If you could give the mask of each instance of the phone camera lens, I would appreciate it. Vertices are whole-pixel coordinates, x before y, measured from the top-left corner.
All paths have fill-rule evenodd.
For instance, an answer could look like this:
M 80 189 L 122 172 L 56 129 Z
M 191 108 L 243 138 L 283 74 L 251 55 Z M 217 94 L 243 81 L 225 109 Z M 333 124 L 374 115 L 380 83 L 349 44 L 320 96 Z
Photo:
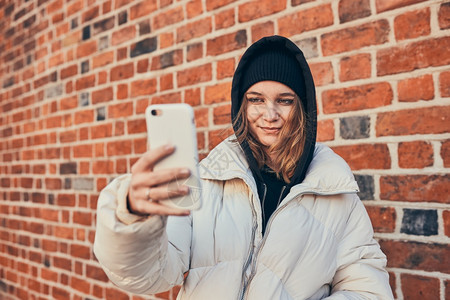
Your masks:
M 152 111 L 151 109 L 151 114 L 154 116 L 158 115 L 158 114 L 157 110 L 153 109 Z

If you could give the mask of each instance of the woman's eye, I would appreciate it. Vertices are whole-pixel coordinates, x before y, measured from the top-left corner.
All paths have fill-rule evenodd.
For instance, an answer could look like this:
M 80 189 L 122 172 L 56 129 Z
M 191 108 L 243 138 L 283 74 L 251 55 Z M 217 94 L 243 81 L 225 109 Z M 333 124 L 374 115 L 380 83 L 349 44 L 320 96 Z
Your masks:
M 259 98 L 248 98 L 248 101 L 251 103 L 259 103 L 263 102 L 263 99 Z
M 294 100 L 292 99 L 279 99 L 278 101 L 280 104 L 289 105 L 293 104 Z

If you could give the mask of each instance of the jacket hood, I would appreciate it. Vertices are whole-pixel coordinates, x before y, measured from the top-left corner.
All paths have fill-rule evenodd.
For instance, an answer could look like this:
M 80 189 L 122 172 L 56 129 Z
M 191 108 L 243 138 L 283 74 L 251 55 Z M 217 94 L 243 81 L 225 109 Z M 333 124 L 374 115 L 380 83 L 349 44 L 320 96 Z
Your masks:
M 234 75 L 232 83 L 231 96 L 232 105 L 231 108 L 231 114 L 234 130 L 236 132 L 240 122 L 237 117 L 242 101 L 242 87 L 243 77 L 248 66 L 252 59 L 259 55 L 268 49 L 274 49 L 286 52 L 294 57 L 297 62 L 303 76 L 298 79 L 304 81 L 305 90 L 301 99 L 306 116 L 306 134 L 304 150 L 302 155 L 299 160 L 293 176 L 285 191 L 284 196 L 288 193 L 291 187 L 303 181 L 305 177 L 308 167 L 311 162 L 315 148 L 317 125 L 317 113 L 315 89 L 312 75 L 310 69 L 302 52 L 293 42 L 286 38 L 279 36 L 265 37 L 256 42 L 247 49 L 241 58 Z M 261 182 L 262 178 L 258 165 L 246 140 L 240 144 L 244 152 L 250 168 L 256 179 Z

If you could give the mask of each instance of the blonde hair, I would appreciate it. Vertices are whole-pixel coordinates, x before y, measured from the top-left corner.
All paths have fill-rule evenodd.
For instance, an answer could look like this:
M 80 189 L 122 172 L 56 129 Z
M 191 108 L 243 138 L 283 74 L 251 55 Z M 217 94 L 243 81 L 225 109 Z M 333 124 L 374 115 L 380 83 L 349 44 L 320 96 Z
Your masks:
M 235 132 L 237 140 L 241 144 L 246 140 L 260 168 L 268 162 L 273 166 L 278 178 L 282 178 L 285 182 L 289 183 L 294 173 L 299 160 L 303 152 L 306 136 L 305 131 L 306 119 L 303 107 L 300 98 L 296 95 L 293 108 L 290 113 L 279 134 L 280 139 L 274 144 L 268 147 L 267 151 L 264 150 L 264 147 L 251 132 L 247 118 L 247 111 L 248 101 L 244 95 L 241 106 L 234 123 L 234 128 L 238 127 Z M 272 161 L 267 153 L 276 154 Z

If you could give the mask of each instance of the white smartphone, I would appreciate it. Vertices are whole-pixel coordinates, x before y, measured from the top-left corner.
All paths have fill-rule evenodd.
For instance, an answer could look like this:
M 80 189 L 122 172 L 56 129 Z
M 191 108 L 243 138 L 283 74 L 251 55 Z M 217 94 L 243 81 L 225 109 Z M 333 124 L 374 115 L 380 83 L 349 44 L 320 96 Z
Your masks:
M 154 170 L 183 167 L 189 168 L 191 174 L 189 178 L 180 179 L 172 182 L 168 185 L 169 190 L 174 190 L 180 185 L 185 185 L 189 187 L 190 191 L 189 195 L 168 199 L 160 203 L 173 207 L 192 210 L 198 210 L 201 206 L 201 187 L 198 164 L 197 138 L 193 108 L 187 104 L 157 104 L 148 106 L 145 112 L 148 136 L 148 143 L 152 149 L 169 143 L 175 146 L 174 153 L 160 161 L 154 166 Z

